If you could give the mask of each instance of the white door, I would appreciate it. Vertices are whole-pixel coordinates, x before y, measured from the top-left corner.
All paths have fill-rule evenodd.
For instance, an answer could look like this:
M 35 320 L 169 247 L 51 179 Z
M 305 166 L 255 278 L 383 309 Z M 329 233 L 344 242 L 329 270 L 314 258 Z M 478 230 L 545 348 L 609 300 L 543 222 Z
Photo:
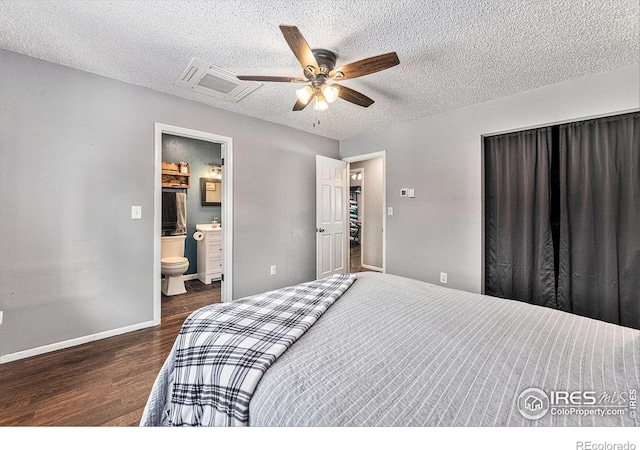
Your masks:
M 348 272 L 348 258 L 349 244 L 347 210 L 347 195 L 349 184 L 347 174 L 347 162 L 316 155 L 316 232 L 317 254 L 317 278 L 323 278 L 332 274 Z

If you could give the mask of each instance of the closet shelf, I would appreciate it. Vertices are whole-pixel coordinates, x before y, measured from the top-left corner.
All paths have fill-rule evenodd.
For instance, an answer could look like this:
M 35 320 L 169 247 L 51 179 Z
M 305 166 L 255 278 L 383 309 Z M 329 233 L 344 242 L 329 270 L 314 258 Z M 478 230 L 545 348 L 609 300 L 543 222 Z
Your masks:
M 360 243 L 361 223 L 359 219 L 358 213 L 358 209 L 359 205 L 358 195 L 362 193 L 359 187 L 350 187 L 349 209 L 350 231 L 350 240 L 356 243 Z

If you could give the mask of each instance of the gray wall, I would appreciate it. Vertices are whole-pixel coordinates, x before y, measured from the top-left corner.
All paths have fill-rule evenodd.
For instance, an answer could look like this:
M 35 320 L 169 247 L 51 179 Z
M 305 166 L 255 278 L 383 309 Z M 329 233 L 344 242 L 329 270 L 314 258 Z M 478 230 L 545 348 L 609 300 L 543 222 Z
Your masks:
M 4 310 L 4 321 L 0 328 L 0 356 L 153 321 L 153 284 L 161 276 L 153 272 L 154 122 L 158 122 L 232 137 L 234 146 L 234 298 L 315 278 L 315 154 L 338 158 L 339 142 L 118 81 L 0 50 L 0 277 L 0 310 Z M 142 220 L 130 219 L 131 205 L 142 205 Z M 269 276 L 269 265 L 278 265 L 278 275 Z
M 362 237 L 362 264 L 382 269 L 383 263 L 382 258 L 383 198 L 384 194 L 383 187 L 383 158 L 376 158 L 349 164 L 351 169 L 364 169 L 363 186 L 363 194 L 362 199 L 364 204 L 363 213 L 363 227 L 361 231 Z
M 189 274 L 197 274 L 197 242 L 192 237 L 196 229 L 196 224 L 210 224 L 215 217 L 221 224 L 221 206 L 216 205 L 202 206 L 200 192 L 200 177 L 209 177 L 210 166 L 221 166 L 221 144 L 179 136 L 164 134 L 162 141 L 162 157 L 164 162 L 172 162 L 177 163 L 181 161 L 189 163 L 190 177 L 190 187 L 186 189 L 163 188 L 164 191 L 186 192 L 187 196 L 186 214 L 187 226 L 185 245 L 185 256 L 189 261 L 189 269 L 184 273 Z
M 437 283 L 441 271 L 448 273 L 448 286 L 475 292 L 481 292 L 483 272 L 482 135 L 616 113 L 640 108 L 640 77 L 638 66 L 570 81 L 373 132 L 340 142 L 340 156 L 346 157 L 386 150 L 387 206 L 394 208 L 394 216 L 387 216 L 386 272 Z M 400 197 L 400 188 L 415 188 L 415 199 Z

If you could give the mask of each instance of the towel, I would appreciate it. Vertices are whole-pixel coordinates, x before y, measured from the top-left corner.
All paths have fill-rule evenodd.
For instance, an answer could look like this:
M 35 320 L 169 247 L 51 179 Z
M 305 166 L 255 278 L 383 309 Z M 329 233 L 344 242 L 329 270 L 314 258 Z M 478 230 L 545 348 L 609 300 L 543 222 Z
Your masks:
M 186 193 L 176 193 L 176 202 L 177 218 L 176 223 L 176 234 L 186 234 Z
M 162 232 L 166 235 L 175 235 L 186 234 L 186 194 L 166 191 L 162 191 Z

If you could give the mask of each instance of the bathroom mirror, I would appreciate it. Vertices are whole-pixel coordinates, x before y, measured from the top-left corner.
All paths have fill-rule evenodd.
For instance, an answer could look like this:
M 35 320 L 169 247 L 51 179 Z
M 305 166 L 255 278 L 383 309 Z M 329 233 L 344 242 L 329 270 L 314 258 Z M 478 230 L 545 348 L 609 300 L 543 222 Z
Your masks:
M 202 177 L 200 180 L 201 202 L 201 206 L 210 206 L 221 205 L 221 190 L 221 179 L 212 178 L 208 178 Z

